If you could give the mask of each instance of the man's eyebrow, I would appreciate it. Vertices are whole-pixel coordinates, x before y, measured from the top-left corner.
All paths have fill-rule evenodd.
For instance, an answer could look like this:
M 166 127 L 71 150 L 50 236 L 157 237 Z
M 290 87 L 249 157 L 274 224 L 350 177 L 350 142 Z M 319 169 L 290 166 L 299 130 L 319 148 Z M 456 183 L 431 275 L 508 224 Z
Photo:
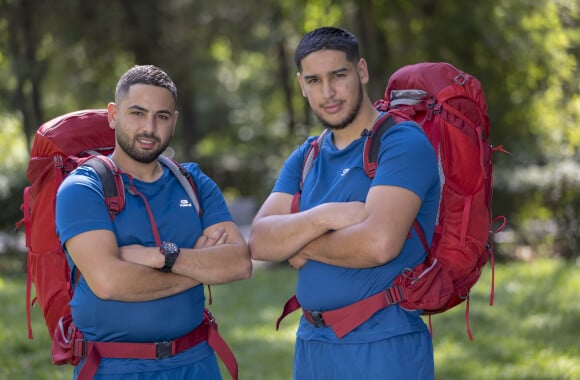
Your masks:
M 141 106 L 137 105 L 132 105 L 127 108 L 129 109 L 138 110 L 140 111 L 147 112 L 149 111 L 145 108 Z
M 144 112 L 150 112 L 149 110 L 141 106 L 137 105 L 132 105 L 127 108 L 129 109 L 136 110 Z M 172 111 L 163 109 L 156 112 L 156 114 L 164 114 L 171 115 L 172 113 Z
M 327 73 L 328 76 L 331 76 L 336 74 L 341 73 L 348 71 L 348 68 L 344 67 L 334 70 L 333 70 Z M 303 77 L 305 80 L 314 79 L 319 77 L 319 75 L 315 74 L 311 74 L 313 75 L 303 75 Z
M 348 68 L 344 67 L 342 68 L 340 68 L 336 70 L 331 71 L 329 74 L 332 75 L 348 71 Z

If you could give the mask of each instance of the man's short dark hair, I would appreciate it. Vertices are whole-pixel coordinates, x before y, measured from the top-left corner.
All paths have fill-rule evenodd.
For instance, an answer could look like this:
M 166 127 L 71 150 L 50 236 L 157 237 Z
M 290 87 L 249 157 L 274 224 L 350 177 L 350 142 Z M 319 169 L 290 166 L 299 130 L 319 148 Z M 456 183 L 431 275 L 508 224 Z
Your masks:
M 303 70 L 301 63 L 304 58 L 311 53 L 321 50 L 336 50 L 344 52 L 348 60 L 356 64 L 360 57 L 358 40 L 353 34 L 344 29 L 333 27 L 320 27 L 306 34 L 299 43 L 295 51 L 294 60 L 299 72 Z
M 117 84 L 115 94 L 115 102 L 118 102 L 129 90 L 132 85 L 139 84 L 143 84 L 156 86 L 164 88 L 171 92 L 175 103 L 177 100 L 177 90 L 175 85 L 169 75 L 159 68 L 153 65 L 136 65 L 122 75 Z

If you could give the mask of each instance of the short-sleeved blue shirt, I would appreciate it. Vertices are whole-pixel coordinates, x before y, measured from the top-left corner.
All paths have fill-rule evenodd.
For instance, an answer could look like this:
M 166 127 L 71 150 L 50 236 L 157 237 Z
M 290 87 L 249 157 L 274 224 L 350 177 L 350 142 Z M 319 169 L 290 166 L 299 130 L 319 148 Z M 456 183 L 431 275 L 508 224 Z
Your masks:
M 337 149 L 333 143 L 332 134 L 327 135 L 303 186 L 300 209 L 305 210 L 325 202 L 365 201 L 370 187 L 380 185 L 390 185 L 406 188 L 419 196 L 422 203 L 417 219 L 423 228 L 429 243 L 432 238 L 440 194 L 440 184 L 436 158 L 433 148 L 424 133 L 414 122 L 403 122 L 392 127 L 382 137 L 376 174 L 372 180 L 365 174 L 363 163 L 363 150 L 366 137 L 359 138 L 343 149 Z M 384 290 L 404 268 L 412 267 L 424 261 L 426 253 L 419 239 L 413 231 L 412 237 L 407 240 L 399 256 L 391 262 L 373 268 L 361 269 L 344 268 L 311 260 L 298 271 L 296 294 L 302 306 L 309 310 L 325 311 L 348 305 Z M 379 311 L 366 322 L 339 340 L 330 328 L 316 328 L 302 318 L 297 336 L 306 340 L 318 340 L 339 343 L 360 343 L 374 341 L 401 334 L 422 330 L 424 326 L 419 312 L 408 312 L 396 305 Z M 273 191 L 294 194 L 299 188 L 305 154 L 313 136 L 291 154 L 283 166 Z
M 146 302 L 125 302 L 99 299 L 91 290 L 81 275 L 70 303 L 74 322 L 89 341 L 153 342 L 170 340 L 184 335 L 197 327 L 202 320 L 205 301 L 203 284 L 175 295 Z M 149 246 L 157 246 L 145 204 L 141 197 L 125 190 L 125 208 L 112 221 L 107 211 L 100 179 L 93 169 L 81 166 L 65 178 L 57 193 L 56 212 L 56 228 L 62 243 L 81 233 L 93 230 L 109 230 L 114 232 L 119 246 L 134 244 Z M 198 194 L 199 202 L 203 212 L 200 217 L 191 200 L 175 176 L 165 166 L 162 176 L 154 182 L 148 183 L 133 179 L 134 187 L 147 198 L 162 241 L 172 241 L 181 247 L 193 247 L 205 228 L 214 224 L 232 219 L 221 192 L 213 180 L 203 173 L 197 164 L 189 163 L 182 166 L 192 175 Z M 173 358 L 176 367 L 208 355 L 209 349 L 206 344 L 200 344 L 182 355 Z M 117 360 L 119 369 L 130 373 L 133 363 L 140 372 L 146 368 L 160 369 L 160 361 L 140 361 L 148 364 Z M 126 189 L 131 188 L 131 179 L 124 173 L 122 177 Z M 164 360 L 163 367 L 172 367 L 171 360 Z M 67 252 L 67 261 L 74 269 L 74 264 Z

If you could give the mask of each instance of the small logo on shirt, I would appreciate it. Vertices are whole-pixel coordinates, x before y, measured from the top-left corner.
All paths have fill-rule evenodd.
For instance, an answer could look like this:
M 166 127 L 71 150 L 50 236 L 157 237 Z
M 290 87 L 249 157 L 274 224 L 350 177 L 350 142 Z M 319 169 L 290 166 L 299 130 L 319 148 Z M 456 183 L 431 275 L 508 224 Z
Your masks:
M 345 176 L 350 170 L 350 168 L 346 168 L 342 170 L 341 176 Z
M 193 206 L 190 202 L 190 201 L 186 199 L 182 199 L 180 202 L 180 207 L 193 207 Z

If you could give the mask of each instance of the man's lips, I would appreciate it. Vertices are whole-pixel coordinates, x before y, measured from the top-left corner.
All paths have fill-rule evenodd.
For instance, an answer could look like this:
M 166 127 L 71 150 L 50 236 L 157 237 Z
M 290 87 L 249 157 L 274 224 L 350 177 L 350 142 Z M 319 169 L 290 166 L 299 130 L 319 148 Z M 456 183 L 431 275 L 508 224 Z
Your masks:
M 322 107 L 325 112 L 331 114 L 332 114 L 336 113 L 340 111 L 342 107 L 342 103 L 332 103 L 334 104 L 329 104 L 325 105 Z
M 136 141 L 145 149 L 151 149 L 157 142 L 157 140 L 156 139 L 144 138 L 140 138 Z

